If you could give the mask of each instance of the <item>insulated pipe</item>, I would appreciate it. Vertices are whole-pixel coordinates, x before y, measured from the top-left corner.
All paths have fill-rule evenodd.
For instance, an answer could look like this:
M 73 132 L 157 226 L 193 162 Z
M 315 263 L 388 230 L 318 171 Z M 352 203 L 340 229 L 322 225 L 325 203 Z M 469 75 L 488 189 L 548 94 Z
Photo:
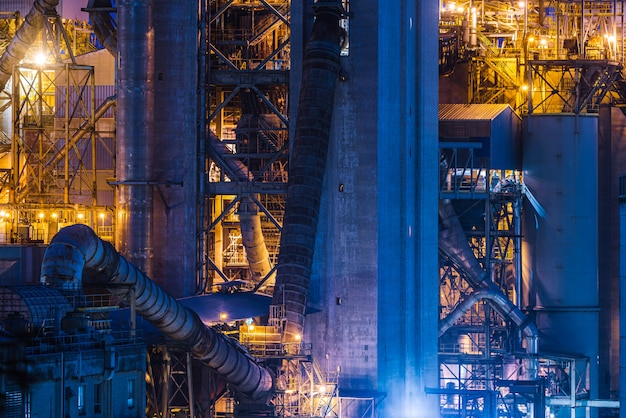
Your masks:
M 272 269 L 272 265 L 269 258 L 269 253 L 266 246 L 262 231 L 261 222 L 258 205 L 249 197 L 241 196 L 239 205 L 237 213 L 238 213 L 242 238 L 242 243 L 246 251 L 246 256 L 254 282 L 258 284 Z
M 258 205 L 249 197 L 241 196 L 238 211 L 242 236 L 242 243 L 246 251 L 246 256 L 254 282 L 259 282 L 273 269 L 269 257 L 269 253 L 266 246 L 261 227 L 261 220 Z M 232 158 L 226 157 L 231 153 L 224 143 L 210 130 L 208 144 L 212 156 L 232 180 L 239 182 L 251 182 L 253 177 L 248 168 L 243 162 L 236 158 Z
M 69 148 L 73 148 L 80 139 L 91 130 L 96 128 L 89 120 L 85 120 L 71 138 L 68 145 Z M 112 107 L 117 103 L 116 96 L 110 96 L 100 104 L 94 113 L 93 121 L 95 123 Z M 58 151 L 46 165 L 48 167 L 53 167 L 65 157 L 64 149 Z
M 276 283 L 273 295 L 273 305 L 283 305 L 286 322 L 283 332 L 286 342 L 295 342 L 302 334 L 307 296 L 309 288 L 313 255 L 317 231 L 321 195 L 327 155 L 336 81 L 340 71 L 340 49 L 342 30 L 339 26 L 341 11 L 336 2 L 319 0 L 314 6 L 316 16 L 311 35 L 307 42 L 303 58 L 301 87 L 290 166 L 284 219 L 278 261 Z
M 474 304 L 481 300 L 486 300 L 505 318 L 511 319 L 523 332 L 526 342 L 526 353 L 530 356 L 524 361 L 526 372 L 525 378 L 532 380 L 537 379 L 538 363 L 536 356 L 538 353 L 538 331 L 535 325 L 527 320 L 527 318 L 511 300 L 507 297 L 493 284 L 489 288 L 485 288 L 477 290 L 464 299 L 461 303 L 440 322 L 439 331 L 440 337 L 460 319 L 465 313 L 471 309 Z
M 148 278 L 145 274 L 125 260 L 109 243 L 100 239 L 91 228 L 82 224 L 75 224 L 62 229 L 54 236 L 45 252 L 41 272 L 41 280 L 63 290 L 80 290 L 83 280 L 102 284 L 110 285 L 109 291 L 120 296 L 127 296 L 130 287 L 134 288 L 136 312 L 142 316 L 170 339 L 187 343 L 191 348 L 191 354 L 197 359 L 212 368 L 232 386 L 248 402 L 267 402 L 274 389 L 273 374 L 258 364 L 253 358 L 231 339 L 213 330 L 205 325 L 194 311 L 177 302 L 174 298 Z
M 55 13 L 55 7 L 59 4 L 59 0 L 35 0 L 35 1 L 24 21 L 15 34 L 15 35 L 0 58 L 0 91 L 4 88 L 12 75 L 14 66 L 18 64 L 24 58 L 26 53 L 37 37 L 42 29 L 46 13 Z
M 154 29 L 152 19 L 152 2 L 148 0 L 119 0 L 117 2 L 118 33 L 117 78 L 118 113 L 116 122 L 117 136 L 116 153 L 117 199 L 116 248 L 134 264 L 153 277 L 154 258 L 153 219 L 154 212 L 153 191 L 153 153 L 159 151 L 154 149 Z
M 439 200 L 439 219 L 440 223 L 439 242 L 439 248 L 447 256 L 466 274 L 466 278 L 474 289 L 478 289 L 484 287 L 489 287 L 490 281 L 485 271 L 480 265 L 474 254 L 469 247 L 467 243 L 467 238 L 464 232 L 461 224 L 450 200 L 446 199 L 444 200 Z
M 232 155 L 232 153 L 223 141 L 221 141 L 213 131 L 209 131 L 208 146 L 211 152 L 211 157 L 216 160 L 219 166 L 223 169 L 225 173 L 232 181 L 243 182 L 247 182 L 252 181 L 253 177 L 248 168 L 243 162 L 236 158 L 227 157 L 225 156 Z
M 111 14 L 114 9 L 111 0 L 89 0 L 87 8 L 93 30 L 97 38 L 102 44 L 113 56 L 117 56 L 117 25 Z
M 537 343 L 536 343 L 538 332 L 535 326 L 532 322 L 528 322 L 526 317 L 509 298 L 504 295 L 493 283 L 489 288 L 478 289 L 468 296 L 451 312 L 440 322 L 439 329 L 439 336 L 442 336 L 450 328 L 476 303 L 481 300 L 487 300 L 491 302 L 493 306 L 503 317 L 511 319 L 517 326 L 521 328 L 529 344 L 527 344 L 526 351 L 530 354 L 537 354 Z

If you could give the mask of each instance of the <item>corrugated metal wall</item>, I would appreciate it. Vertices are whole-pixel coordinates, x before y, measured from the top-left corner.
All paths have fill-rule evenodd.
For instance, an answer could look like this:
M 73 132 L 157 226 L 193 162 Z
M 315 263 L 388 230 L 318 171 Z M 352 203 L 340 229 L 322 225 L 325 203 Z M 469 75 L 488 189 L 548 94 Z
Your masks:
M 0 3 L 0 12 L 12 12 L 10 13 L 19 12 L 23 17 L 27 14 L 31 8 L 33 4 L 33 0 L 2 0 Z
M 115 87 L 112 85 L 95 85 L 95 104 L 96 108 L 108 98 L 115 94 Z M 66 94 L 67 88 L 64 86 L 57 86 L 55 94 L 55 100 L 57 105 L 55 109 L 55 115 L 60 118 L 65 118 L 65 106 L 64 104 L 67 93 Z M 79 97 L 79 93 L 74 87 L 70 87 L 70 91 L 68 99 L 70 102 L 70 110 L 76 108 Z M 86 112 L 91 113 L 91 89 L 87 89 L 81 92 L 83 101 L 86 106 Z M 103 118 L 114 118 L 113 106 L 103 114 Z M 72 117 L 77 117 L 78 115 L 72 113 Z

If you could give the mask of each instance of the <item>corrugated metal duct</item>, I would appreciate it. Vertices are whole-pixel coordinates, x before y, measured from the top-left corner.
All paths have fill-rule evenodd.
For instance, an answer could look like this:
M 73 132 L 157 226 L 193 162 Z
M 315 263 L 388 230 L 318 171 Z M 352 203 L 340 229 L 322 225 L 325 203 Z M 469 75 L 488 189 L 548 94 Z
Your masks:
M 286 322 L 283 332 L 286 341 L 295 341 L 302 335 L 306 303 L 310 281 L 312 261 L 317 231 L 322 186 L 326 163 L 336 82 L 340 68 L 340 45 L 343 32 L 338 23 L 342 13 L 334 2 L 320 1 L 316 3 L 316 18 L 311 35 L 306 44 L 302 69 L 302 80 L 290 168 L 284 220 L 279 252 L 276 283 L 273 295 L 273 304 L 278 305 L 284 304 L 284 311 Z
M 274 379 L 272 373 L 259 365 L 243 348 L 224 335 L 216 332 L 204 324 L 196 313 L 183 305 L 148 278 L 145 274 L 127 261 L 107 242 L 101 240 L 87 225 L 75 224 L 60 230 L 51 241 L 46 251 L 42 265 L 41 280 L 63 290 L 80 290 L 83 281 L 90 281 L 110 286 L 110 292 L 122 296 L 126 296 L 130 288 L 134 289 L 136 312 L 146 319 L 168 338 L 177 341 L 183 341 L 191 346 L 191 352 L 194 357 L 213 369 L 229 383 L 233 386 L 235 390 L 249 402 L 267 402 L 274 389 Z

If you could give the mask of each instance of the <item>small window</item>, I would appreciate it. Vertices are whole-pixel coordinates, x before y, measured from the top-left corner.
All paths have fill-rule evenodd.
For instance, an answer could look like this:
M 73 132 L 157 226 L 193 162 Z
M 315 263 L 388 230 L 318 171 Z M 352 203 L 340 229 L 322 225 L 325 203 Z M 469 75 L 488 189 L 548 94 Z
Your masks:
M 135 396 L 135 379 L 129 379 L 127 383 L 127 398 L 128 408 L 130 409 L 134 408 L 135 404 L 134 402 Z
M 348 18 L 349 12 L 349 0 L 342 0 L 341 3 L 343 8 L 346 15 L 343 19 L 341 19 L 339 23 L 341 27 L 345 30 L 345 34 L 346 38 L 343 40 L 343 44 L 341 50 L 341 56 L 349 56 L 349 22 Z
M 78 404 L 78 415 L 83 417 L 86 413 L 85 406 L 85 386 L 86 385 L 82 384 L 78 386 L 77 402 Z
M 94 383 L 94 394 L 93 398 L 94 414 L 98 414 L 102 412 L 102 408 L 101 403 L 102 395 L 101 390 L 102 392 L 102 386 L 100 383 L 96 383 L 95 385 Z

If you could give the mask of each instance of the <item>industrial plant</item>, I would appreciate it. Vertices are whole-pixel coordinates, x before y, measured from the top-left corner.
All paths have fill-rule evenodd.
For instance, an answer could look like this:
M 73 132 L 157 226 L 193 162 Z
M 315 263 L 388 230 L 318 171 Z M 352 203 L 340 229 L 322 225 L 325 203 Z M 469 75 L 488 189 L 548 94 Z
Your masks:
M 626 320 L 626 294 L 619 285 L 626 272 L 621 249 L 626 247 L 626 13 L 623 0 L 470 0 L 466 1 L 280 0 L 1 0 L 0 9 L 0 418 L 69 418 L 323 418 L 626 418 Z

